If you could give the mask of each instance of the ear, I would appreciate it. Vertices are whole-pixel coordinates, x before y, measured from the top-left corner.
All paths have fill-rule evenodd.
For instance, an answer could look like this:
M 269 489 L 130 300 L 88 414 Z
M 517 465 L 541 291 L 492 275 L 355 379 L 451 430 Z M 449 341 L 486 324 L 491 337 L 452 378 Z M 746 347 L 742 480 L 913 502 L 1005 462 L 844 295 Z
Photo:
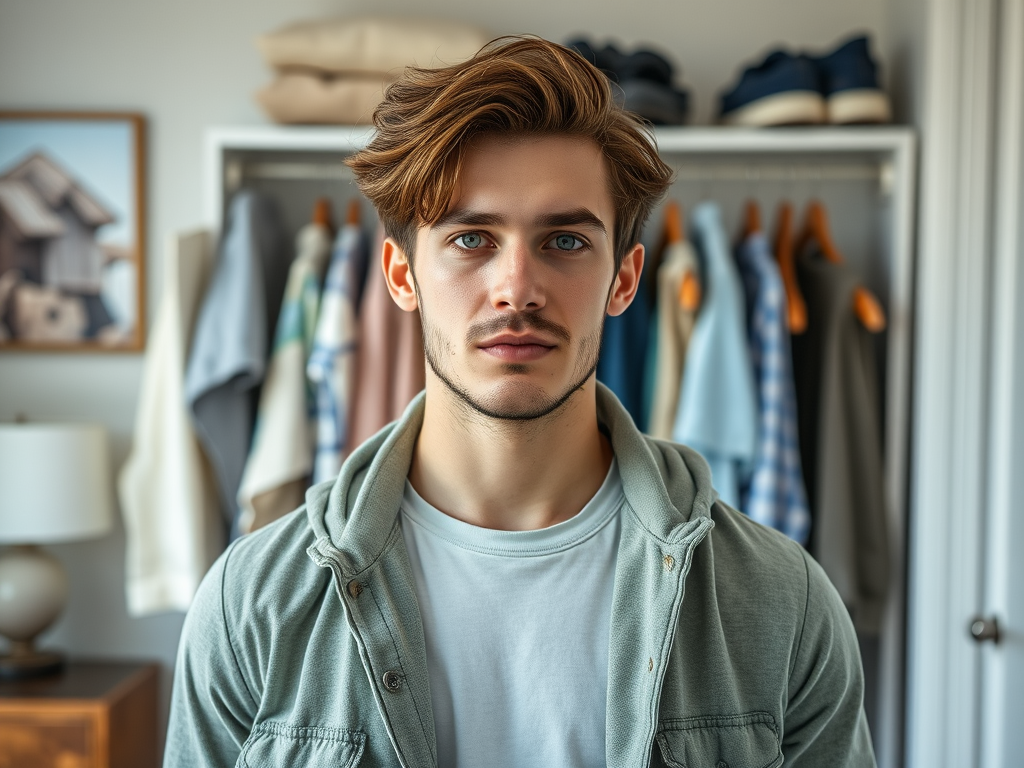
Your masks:
M 642 244 L 637 243 L 625 256 L 614 281 L 610 295 L 607 310 L 607 314 L 611 316 L 621 315 L 631 303 L 641 283 L 641 277 L 644 260 L 645 250 Z
M 384 241 L 382 251 L 381 262 L 389 292 L 395 302 L 403 311 L 410 312 L 415 311 L 418 307 L 418 302 L 412 269 L 406 254 L 392 238 L 388 237 Z

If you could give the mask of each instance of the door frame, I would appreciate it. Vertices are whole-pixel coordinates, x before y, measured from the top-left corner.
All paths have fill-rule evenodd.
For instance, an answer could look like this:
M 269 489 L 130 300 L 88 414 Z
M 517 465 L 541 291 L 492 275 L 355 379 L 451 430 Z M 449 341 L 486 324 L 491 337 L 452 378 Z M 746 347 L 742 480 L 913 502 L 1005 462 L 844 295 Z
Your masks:
M 1022 442 L 1011 414 L 1020 413 L 1021 406 L 1015 403 L 1014 391 L 1024 374 L 1019 325 L 1024 319 L 1015 307 L 1022 276 L 1020 262 L 1024 254 L 1024 233 L 1020 219 L 1024 210 L 1024 25 L 1024 0 L 1002 0 L 999 21 L 1001 32 L 997 94 L 995 185 L 991 354 L 989 485 L 983 569 L 984 585 L 979 614 L 1006 620 L 1004 629 L 1020 623 L 1009 589 L 1012 580 L 1011 555 L 1014 539 L 1019 540 L 1021 525 L 1013 526 L 1015 487 L 1013 463 L 1021 458 Z M 1013 635 L 1013 659 L 1008 647 L 987 645 L 980 649 L 981 661 L 979 711 L 979 765 L 1004 765 L 1010 752 L 1021 744 L 1021 737 L 1011 733 L 1006 708 L 1011 663 L 1020 663 L 1019 637 Z
M 993 228 L 996 53 L 999 49 L 999 0 L 931 0 L 927 4 L 918 249 L 908 582 L 907 696 L 905 764 L 917 768 L 958 768 L 977 764 L 980 744 L 979 717 L 981 666 L 979 647 L 969 638 L 967 623 L 981 608 L 985 518 L 989 498 L 991 314 L 993 295 Z

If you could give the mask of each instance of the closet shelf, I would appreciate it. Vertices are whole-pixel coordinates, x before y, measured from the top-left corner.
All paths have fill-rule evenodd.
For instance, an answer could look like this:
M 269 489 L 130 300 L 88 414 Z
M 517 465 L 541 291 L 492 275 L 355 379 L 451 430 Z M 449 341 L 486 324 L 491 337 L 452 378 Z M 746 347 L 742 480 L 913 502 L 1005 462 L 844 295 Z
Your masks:
M 851 127 L 825 127 L 756 129 L 726 127 L 656 128 L 654 132 L 661 153 L 782 153 L 787 154 L 848 152 L 855 153 L 890 152 L 910 146 L 913 141 L 913 129 L 900 126 Z M 365 146 L 374 132 L 367 126 L 304 127 L 268 126 L 227 126 L 210 128 L 206 135 L 207 153 L 226 148 L 242 150 L 319 151 L 350 152 Z
M 882 195 L 897 194 L 909 202 L 914 150 L 914 131 L 905 126 L 838 127 L 826 126 L 785 128 L 687 127 L 655 128 L 654 133 L 660 153 L 679 170 L 679 181 L 726 180 L 838 180 L 879 179 Z M 318 158 L 319 169 L 303 162 L 302 154 L 350 154 L 365 146 L 374 133 L 370 126 L 262 126 L 214 126 L 207 130 L 205 140 L 206 168 L 214 173 L 207 176 L 206 200 L 209 225 L 215 225 L 223 214 L 224 194 L 240 187 L 246 178 L 350 180 L 350 175 L 344 166 L 324 166 L 322 158 Z

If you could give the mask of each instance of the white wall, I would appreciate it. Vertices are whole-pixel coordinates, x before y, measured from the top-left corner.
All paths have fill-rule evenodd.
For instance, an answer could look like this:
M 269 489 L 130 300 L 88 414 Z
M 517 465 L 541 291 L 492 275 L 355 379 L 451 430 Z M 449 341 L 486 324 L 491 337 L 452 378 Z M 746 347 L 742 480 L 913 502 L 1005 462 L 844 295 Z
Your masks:
M 20 108 L 142 111 L 149 118 L 148 295 L 150 318 L 159 295 L 161 244 L 167 234 L 201 222 L 201 141 L 206 126 L 264 121 L 250 95 L 269 77 L 251 41 L 258 34 L 292 19 L 353 12 L 429 15 L 470 20 L 499 33 L 537 33 L 558 41 L 581 32 L 599 41 L 610 36 L 627 45 L 649 42 L 673 57 L 696 98 L 695 122 L 710 122 L 716 93 L 733 79 L 738 67 L 777 42 L 823 51 L 850 30 L 872 30 L 880 51 L 887 50 L 891 0 L 633 0 L 623 2 L 572 0 L 520 0 L 516 2 L 371 0 L 235 0 L 156 2 L 149 0 L 0 0 L 0 109 Z M 21 354 L 0 354 L 0 421 L 22 413 L 31 420 L 85 420 L 103 422 L 112 433 L 115 467 L 127 454 L 141 371 L 141 356 Z M 147 657 L 172 665 L 181 622 L 177 613 L 137 620 L 126 616 L 123 594 L 123 529 L 99 541 L 54 547 L 70 571 L 73 586 L 70 607 L 48 639 L 78 656 Z

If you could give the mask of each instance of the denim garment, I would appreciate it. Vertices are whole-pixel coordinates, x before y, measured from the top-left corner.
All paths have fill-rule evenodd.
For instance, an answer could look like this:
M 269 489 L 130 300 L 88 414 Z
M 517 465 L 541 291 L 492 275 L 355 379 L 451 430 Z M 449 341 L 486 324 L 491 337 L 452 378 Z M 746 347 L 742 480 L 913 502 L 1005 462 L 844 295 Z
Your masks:
M 642 284 L 629 307 L 620 316 L 606 317 L 596 378 L 612 390 L 629 412 L 638 428 L 645 426 L 644 409 L 645 372 L 651 317 L 651 308 L 646 286 Z
M 870 768 L 875 762 L 863 707 L 863 678 L 856 638 L 848 614 L 822 570 L 799 545 L 715 500 L 707 464 L 689 448 L 644 437 L 608 388 L 597 385 L 597 419 L 608 435 L 618 464 L 624 496 L 609 629 L 605 764 L 609 766 L 720 765 L 799 768 L 815 766 Z M 349 455 L 337 480 L 310 488 L 303 508 L 235 542 L 210 570 L 185 621 L 175 674 L 164 765 L 196 767 L 332 765 L 365 768 L 436 766 L 437 755 L 424 634 L 411 565 L 398 520 L 406 480 L 423 417 L 425 396 L 419 395 L 399 422 L 384 429 Z
M 744 291 L 728 245 L 718 206 L 710 201 L 697 205 L 692 214 L 692 229 L 696 247 L 703 261 L 703 301 L 688 346 L 672 439 L 698 450 L 710 464 L 714 486 L 726 504 L 740 507 L 740 487 L 748 481 L 756 452 L 757 422 L 757 399 L 747 341 Z

